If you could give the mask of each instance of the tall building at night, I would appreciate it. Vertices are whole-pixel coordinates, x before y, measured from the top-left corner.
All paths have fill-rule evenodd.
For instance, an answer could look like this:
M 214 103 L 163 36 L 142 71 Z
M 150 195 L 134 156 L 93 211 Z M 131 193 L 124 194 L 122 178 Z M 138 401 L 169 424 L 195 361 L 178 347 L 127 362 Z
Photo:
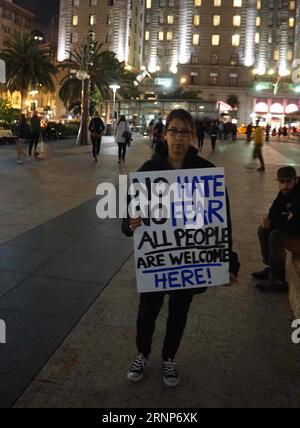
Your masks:
M 35 17 L 32 13 L 14 4 L 13 4 L 12 0 L 0 0 L 0 49 L 5 46 L 7 40 L 12 39 L 16 34 L 28 33 L 32 31 L 32 24 Z
M 297 104 L 298 81 L 295 66 L 300 54 L 300 0 L 94 0 L 61 0 L 58 60 L 63 60 L 72 48 L 72 44 L 83 41 L 89 29 L 94 28 L 98 41 L 117 54 L 119 60 L 124 61 L 135 69 L 145 68 L 155 77 L 159 77 L 155 82 L 166 82 L 168 78 L 171 86 L 180 85 L 184 88 L 197 92 L 200 98 L 207 100 L 219 99 L 225 101 L 230 94 L 236 94 L 240 100 L 238 120 L 246 123 L 254 113 L 282 118 L 288 106 Z

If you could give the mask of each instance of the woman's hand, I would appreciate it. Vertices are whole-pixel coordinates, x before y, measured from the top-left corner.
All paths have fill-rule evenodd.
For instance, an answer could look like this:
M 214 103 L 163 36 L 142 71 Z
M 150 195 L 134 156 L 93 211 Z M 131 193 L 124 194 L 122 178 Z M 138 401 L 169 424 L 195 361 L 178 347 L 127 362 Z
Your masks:
M 136 217 L 138 218 L 129 218 L 129 225 L 130 229 L 134 232 L 136 229 L 142 225 L 142 218 L 140 217 Z
M 237 276 L 232 273 L 230 273 L 230 282 L 228 284 L 224 284 L 225 287 L 230 287 L 234 286 L 234 284 L 238 283 L 238 279 Z

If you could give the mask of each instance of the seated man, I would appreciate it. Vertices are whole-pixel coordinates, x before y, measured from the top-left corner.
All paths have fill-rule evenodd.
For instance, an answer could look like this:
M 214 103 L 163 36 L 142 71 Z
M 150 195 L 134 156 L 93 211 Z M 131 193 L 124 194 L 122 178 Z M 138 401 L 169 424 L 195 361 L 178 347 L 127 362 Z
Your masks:
M 257 286 L 261 291 L 270 292 L 287 292 L 288 290 L 285 274 L 285 269 L 286 249 L 295 254 L 300 254 L 300 183 L 295 169 L 291 166 L 287 166 L 279 169 L 277 173 L 277 178 L 280 191 L 271 208 L 267 217 L 263 218 L 262 223 L 258 230 L 258 234 L 260 242 L 263 260 L 267 267 L 261 271 L 252 273 L 253 278 L 260 280 L 271 280 L 267 283 L 258 283 Z

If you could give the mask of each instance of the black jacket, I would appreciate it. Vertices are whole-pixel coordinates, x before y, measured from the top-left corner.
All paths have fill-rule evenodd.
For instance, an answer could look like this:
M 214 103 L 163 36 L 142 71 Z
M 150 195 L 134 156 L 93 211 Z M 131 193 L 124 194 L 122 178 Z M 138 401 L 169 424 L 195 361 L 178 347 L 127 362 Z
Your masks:
M 141 172 L 165 170 L 171 170 L 173 169 L 167 161 L 168 152 L 167 143 L 162 143 L 158 145 L 156 152 L 153 156 L 152 159 L 143 164 L 139 171 Z M 186 169 L 209 168 L 215 167 L 215 165 L 208 161 L 202 158 L 197 155 L 197 150 L 191 146 L 184 160 L 183 164 L 182 169 Z M 226 193 L 227 205 L 227 214 L 230 256 L 229 266 L 230 266 L 229 272 L 238 275 L 240 265 L 237 253 L 233 252 L 232 247 L 232 230 L 229 201 L 228 196 Z M 122 223 L 122 231 L 125 235 L 129 237 L 133 235 L 133 233 L 129 227 L 129 219 L 124 219 Z
M 100 117 L 94 117 L 91 121 L 89 127 L 89 131 L 94 132 L 98 134 L 102 134 L 102 133 L 105 129 L 104 123 Z
M 298 182 L 292 191 L 289 195 L 284 195 L 281 191 L 277 196 L 272 205 L 269 212 L 269 218 L 271 221 L 271 229 L 276 229 L 283 230 L 287 233 L 300 236 L 300 178 L 298 178 Z M 292 215 L 290 221 L 288 218 L 291 213 Z

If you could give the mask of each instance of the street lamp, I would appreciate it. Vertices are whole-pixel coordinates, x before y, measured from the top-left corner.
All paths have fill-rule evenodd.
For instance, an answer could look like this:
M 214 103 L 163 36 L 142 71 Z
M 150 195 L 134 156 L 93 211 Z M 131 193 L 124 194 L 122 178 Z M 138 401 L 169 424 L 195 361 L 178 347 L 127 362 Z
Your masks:
M 108 87 L 113 90 L 113 135 L 115 131 L 115 121 L 116 117 L 115 112 L 116 96 L 116 91 L 121 88 L 120 87 L 118 84 L 112 84 Z

